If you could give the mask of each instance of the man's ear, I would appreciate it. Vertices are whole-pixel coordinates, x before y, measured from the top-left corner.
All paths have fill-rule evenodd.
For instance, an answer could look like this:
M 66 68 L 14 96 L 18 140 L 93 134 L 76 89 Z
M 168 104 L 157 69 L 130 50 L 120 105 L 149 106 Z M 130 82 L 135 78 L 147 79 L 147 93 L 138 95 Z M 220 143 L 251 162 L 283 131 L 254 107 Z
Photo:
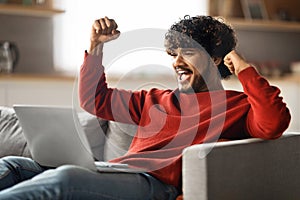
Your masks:
M 222 61 L 222 57 L 212 57 L 213 60 L 216 66 L 218 66 Z

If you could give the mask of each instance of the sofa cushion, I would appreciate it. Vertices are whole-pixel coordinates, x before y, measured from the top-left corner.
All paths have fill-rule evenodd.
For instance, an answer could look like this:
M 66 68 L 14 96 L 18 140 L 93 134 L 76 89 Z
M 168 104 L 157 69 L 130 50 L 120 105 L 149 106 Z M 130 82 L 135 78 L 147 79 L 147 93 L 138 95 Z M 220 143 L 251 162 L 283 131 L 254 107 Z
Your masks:
M 12 108 L 2 107 L 0 107 L 0 157 L 6 156 L 8 155 L 25 156 L 30 157 L 30 153 L 29 153 L 25 139 L 23 135 L 22 129 L 20 125 L 17 117 Z
M 137 129 L 136 125 L 122 123 L 118 122 L 110 121 L 108 123 L 108 129 L 106 135 L 106 142 L 104 148 L 104 159 L 105 161 L 113 159 L 119 157 L 123 155 L 127 152 L 133 138 L 135 134 Z
M 103 160 L 103 156 L 105 139 L 105 135 L 107 128 L 107 121 L 96 117 L 86 112 L 79 112 L 78 115 L 79 121 L 87 137 L 89 143 L 91 147 L 91 149 L 96 160 Z

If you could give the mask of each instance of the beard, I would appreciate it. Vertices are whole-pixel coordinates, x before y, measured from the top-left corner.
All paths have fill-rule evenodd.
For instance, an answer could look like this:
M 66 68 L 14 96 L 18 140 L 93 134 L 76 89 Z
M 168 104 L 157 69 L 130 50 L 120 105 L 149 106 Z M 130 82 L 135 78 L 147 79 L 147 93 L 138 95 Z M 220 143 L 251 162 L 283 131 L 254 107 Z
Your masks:
M 193 73 L 193 75 L 192 80 L 188 81 L 184 81 L 183 83 L 179 83 L 178 81 L 178 87 L 180 92 L 185 93 L 197 93 L 201 92 L 208 91 L 208 88 L 207 83 L 209 78 L 210 72 L 210 71 L 208 68 L 204 71 L 203 71 L 201 75 L 199 73 L 199 76 L 195 76 L 195 73 Z

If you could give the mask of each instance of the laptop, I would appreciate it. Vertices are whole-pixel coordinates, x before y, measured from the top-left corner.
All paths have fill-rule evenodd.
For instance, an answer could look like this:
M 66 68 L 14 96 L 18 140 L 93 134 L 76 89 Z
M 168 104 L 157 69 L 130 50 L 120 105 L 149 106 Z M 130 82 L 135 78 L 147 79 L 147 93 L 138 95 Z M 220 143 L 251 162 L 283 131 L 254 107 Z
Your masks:
M 78 118 L 77 111 L 70 107 L 45 106 L 37 105 L 12 105 L 18 118 L 33 159 L 42 166 L 53 167 L 57 167 L 63 165 L 75 165 L 87 168 L 93 171 L 104 172 L 127 172 L 136 173 L 145 172 L 145 169 L 137 168 L 130 166 L 126 164 L 95 161 L 93 156 L 92 151 L 86 136 L 81 126 Z

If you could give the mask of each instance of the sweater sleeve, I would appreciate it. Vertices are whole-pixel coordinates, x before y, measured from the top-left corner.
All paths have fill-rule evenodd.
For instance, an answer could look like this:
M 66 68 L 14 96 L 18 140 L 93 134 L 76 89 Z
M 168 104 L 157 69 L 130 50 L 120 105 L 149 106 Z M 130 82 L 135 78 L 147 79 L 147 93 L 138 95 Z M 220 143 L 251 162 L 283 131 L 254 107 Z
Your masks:
M 277 87 L 271 86 L 266 79 L 259 75 L 257 71 L 252 67 L 250 67 L 239 73 L 238 77 L 241 82 L 243 86 L 244 92 L 247 96 L 250 104 L 250 109 L 247 115 L 246 122 L 246 130 L 252 137 L 256 137 L 264 139 L 274 139 L 280 137 L 284 131 L 288 128 L 290 122 L 291 116 L 289 110 L 283 100 L 279 95 L 280 91 Z
M 117 121 L 125 123 L 138 124 L 142 107 L 142 103 L 143 95 L 146 91 L 137 92 L 133 92 L 124 90 L 120 90 L 115 88 L 108 88 L 105 75 L 104 68 L 102 65 L 102 55 L 96 56 L 85 53 L 84 61 L 80 69 L 79 82 L 79 98 L 80 106 L 86 111 L 103 119 Z

